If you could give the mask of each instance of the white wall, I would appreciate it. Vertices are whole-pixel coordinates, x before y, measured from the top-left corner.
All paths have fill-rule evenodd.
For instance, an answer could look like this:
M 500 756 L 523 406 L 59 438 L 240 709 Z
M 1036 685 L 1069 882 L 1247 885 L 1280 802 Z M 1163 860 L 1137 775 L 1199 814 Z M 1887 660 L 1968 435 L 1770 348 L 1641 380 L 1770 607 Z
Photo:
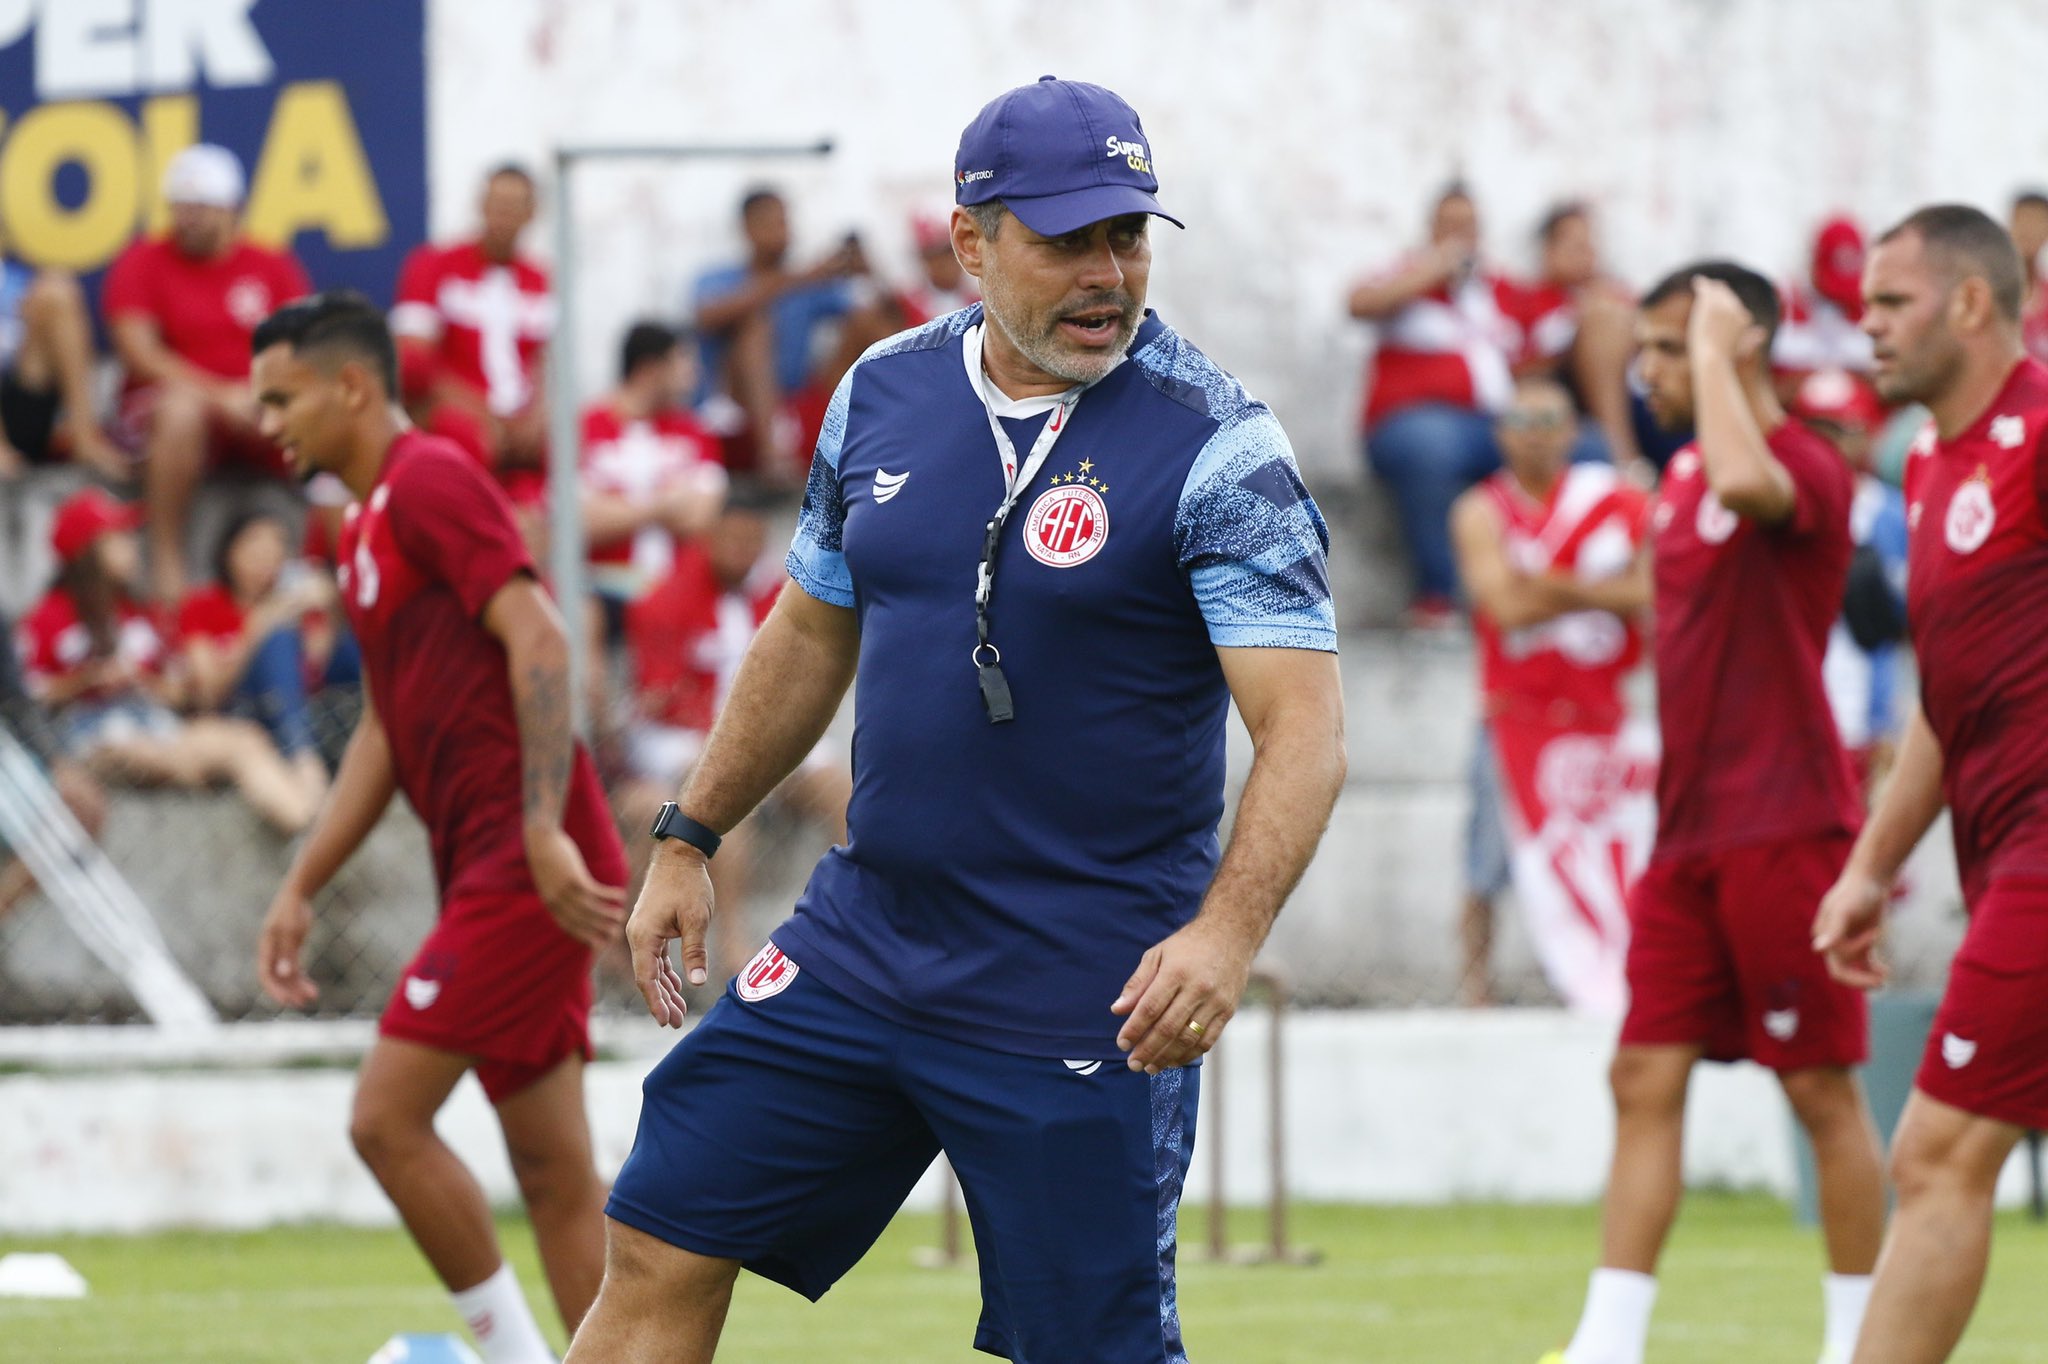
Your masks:
M 800 239 L 814 252 L 855 226 L 894 272 L 910 269 L 904 219 L 912 206 L 946 204 L 957 132 L 992 94 L 1048 72 L 1110 84 L 1137 106 L 1152 141 L 1166 199 L 1191 227 L 1163 233 L 1153 295 L 1163 312 L 1279 408 L 1311 468 L 1348 473 L 1362 331 L 1341 316 L 1344 285 L 1417 237 L 1427 195 L 1455 171 L 1481 195 L 1490 250 L 1511 266 L 1529 263 L 1528 231 L 1552 198 L 1584 194 L 1600 205 L 1613 264 L 1636 284 L 1709 249 L 1790 273 L 1817 218 L 1845 208 L 1876 226 L 1933 197 L 1963 197 L 1997 210 L 2015 184 L 2048 181 L 2048 121 L 2030 115 L 2048 59 L 2048 7 L 2030 0 L 1590 0 L 1550 6 L 1518 0 L 893 0 L 435 0 L 430 6 L 430 169 L 436 232 L 465 228 L 477 175 L 507 154 L 542 161 L 558 141 L 806 141 L 829 135 L 840 149 L 828 162 L 594 170 L 578 194 L 593 299 L 577 341 L 584 376 L 602 382 L 623 320 L 671 304 L 696 268 L 732 249 L 734 201 L 741 186 L 770 175 L 791 189 Z
M 305 1220 L 389 1224 L 392 1209 L 350 1151 L 345 1131 L 354 1076 L 342 1069 L 146 1070 L 137 1066 L 194 1059 L 173 1040 L 137 1058 L 135 1041 L 98 1029 L 0 1032 L 0 1056 L 90 1065 L 113 1045 L 132 1060 L 116 1070 L 0 1076 L 0 1235 L 146 1231 L 170 1226 L 255 1227 Z M 1604 1081 L 1612 1029 L 1550 1010 L 1483 1012 L 1324 1011 L 1291 1015 L 1286 1031 L 1287 1155 L 1293 1197 L 1323 1202 L 1582 1201 L 1599 1197 L 1611 1148 L 1611 1111 Z M 1691 1090 L 1685 1173 L 1692 1184 L 1789 1193 L 1795 1183 L 1789 1121 L 1774 1081 L 1757 1068 L 1704 1066 Z M 1266 1199 L 1268 1014 L 1254 1008 L 1235 1021 L 1222 1049 L 1228 1077 L 1207 1080 L 1188 1201 L 1207 1201 L 1212 1143 L 1223 1136 L 1227 1201 L 1253 1205 Z M 658 1052 L 594 1065 L 587 1082 L 599 1167 L 610 1175 L 629 1151 L 639 1111 L 639 1083 Z M 501 1205 L 516 1199 L 502 1144 L 480 1091 L 466 1079 L 438 1125 Z M 344 1034 L 359 1043 L 367 1027 L 306 1029 L 315 1049 L 329 1050 Z M 255 1056 L 273 1054 L 281 1029 L 237 1029 Z M 2025 1191 L 2017 1158 L 2001 1192 L 2010 1204 Z M 933 1207 L 938 1187 L 929 1175 L 911 1205 Z

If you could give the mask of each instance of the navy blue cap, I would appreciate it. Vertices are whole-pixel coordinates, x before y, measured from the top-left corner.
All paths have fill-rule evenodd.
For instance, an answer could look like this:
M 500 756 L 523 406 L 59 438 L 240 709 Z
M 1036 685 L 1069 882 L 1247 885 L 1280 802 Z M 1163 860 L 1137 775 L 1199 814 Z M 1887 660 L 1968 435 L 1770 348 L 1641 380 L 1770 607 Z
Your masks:
M 1150 148 L 1136 113 L 1120 96 L 1102 86 L 1044 76 L 1036 83 L 1010 90 L 987 104 L 963 132 L 955 158 L 956 203 L 967 206 L 999 199 L 1029 228 L 1043 236 L 1060 236 L 1105 219 L 1131 213 L 1147 213 L 1184 226 L 1159 206 Z

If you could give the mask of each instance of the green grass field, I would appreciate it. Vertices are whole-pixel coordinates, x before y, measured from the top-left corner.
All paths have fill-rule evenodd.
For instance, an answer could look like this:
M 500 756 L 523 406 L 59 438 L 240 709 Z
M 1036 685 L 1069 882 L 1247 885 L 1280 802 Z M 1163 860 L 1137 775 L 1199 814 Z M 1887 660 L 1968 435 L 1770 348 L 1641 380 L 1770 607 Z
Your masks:
M 1299 1240 L 1324 1252 L 1315 1268 L 1225 1267 L 1184 1259 L 1180 1280 L 1190 1354 L 1202 1364 L 1330 1364 L 1331 1360 L 1421 1364 L 1529 1364 L 1569 1333 L 1596 1241 L 1595 1209 L 1477 1206 L 1436 1209 L 1309 1208 L 1298 1213 Z M 0 1248 L 60 1251 L 92 1282 L 85 1302 L 0 1301 L 0 1360 L 18 1364 L 359 1364 L 391 1333 L 459 1329 L 455 1317 L 401 1233 L 312 1227 L 262 1233 L 0 1240 Z M 1689 1201 L 1668 1258 L 1650 1354 L 1651 1364 L 1808 1364 L 1818 1350 L 1819 1306 L 1817 1239 L 1770 1199 L 1711 1195 Z M 934 1240 L 934 1219 L 905 1216 L 854 1273 L 815 1308 L 761 1280 L 743 1279 L 720 1358 L 742 1364 L 912 1364 L 979 1359 L 966 1348 L 978 1304 L 973 1271 L 914 1268 L 913 1252 Z M 2002 1220 L 1990 1285 L 1958 1362 L 2048 1361 L 2048 1228 L 2013 1217 Z M 506 1236 L 535 1304 L 546 1300 L 523 1225 L 507 1221 Z M 1187 1242 L 1203 1238 L 1191 1221 Z

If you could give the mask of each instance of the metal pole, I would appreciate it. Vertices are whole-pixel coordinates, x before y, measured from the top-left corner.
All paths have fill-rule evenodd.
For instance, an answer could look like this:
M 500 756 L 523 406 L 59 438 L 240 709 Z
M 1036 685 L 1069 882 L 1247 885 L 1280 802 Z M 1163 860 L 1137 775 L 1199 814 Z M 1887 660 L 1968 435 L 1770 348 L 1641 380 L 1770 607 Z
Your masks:
M 569 148 L 558 148 L 555 155 L 556 219 L 554 277 L 555 318 L 547 354 L 549 402 L 549 447 L 547 459 L 550 576 L 567 631 L 570 720 L 577 735 L 589 737 L 586 678 L 591 661 L 585 657 L 586 568 L 579 485 L 579 401 L 575 372 L 576 249 L 571 174 L 576 154 Z
M 1226 1183 L 1224 1157 L 1224 1072 L 1222 1064 L 1222 1047 L 1210 1050 L 1203 1062 L 1203 1088 L 1208 1092 L 1211 1117 L 1210 1129 L 1204 1138 L 1209 1148 L 1208 1254 L 1212 1260 L 1221 1261 L 1228 1255 Z
M 1276 977 L 1267 974 L 1264 978 L 1269 1000 L 1269 1116 L 1270 1164 L 1269 1235 L 1272 1257 L 1284 1264 L 1288 1258 L 1287 1214 L 1288 1192 L 1285 1157 L 1285 1123 L 1283 1110 L 1285 1093 L 1283 1023 L 1287 1002 L 1286 986 Z

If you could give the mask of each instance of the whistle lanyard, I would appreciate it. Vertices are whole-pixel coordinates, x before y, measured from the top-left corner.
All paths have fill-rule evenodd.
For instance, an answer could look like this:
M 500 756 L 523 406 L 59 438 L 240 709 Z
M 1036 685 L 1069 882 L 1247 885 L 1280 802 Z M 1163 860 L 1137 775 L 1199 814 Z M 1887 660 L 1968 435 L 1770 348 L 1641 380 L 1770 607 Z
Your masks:
M 1003 468 L 1005 494 L 988 521 L 978 566 L 975 591 L 976 643 L 971 652 L 986 712 L 992 724 L 1010 723 L 1015 716 L 1011 691 L 1000 666 L 1001 652 L 991 640 L 989 609 L 993 594 L 995 561 L 1003 529 L 1022 493 L 1045 463 L 1068 424 L 1087 385 L 1074 387 L 1044 410 L 1029 402 L 1015 403 L 994 392 L 982 366 L 983 326 L 979 325 L 963 334 L 963 346 L 968 377 L 983 405 Z M 1012 440 L 998 415 L 999 404 L 1012 407 L 1016 417 L 1029 417 L 1038 409 L 1050 412 L 1021 466 Z

